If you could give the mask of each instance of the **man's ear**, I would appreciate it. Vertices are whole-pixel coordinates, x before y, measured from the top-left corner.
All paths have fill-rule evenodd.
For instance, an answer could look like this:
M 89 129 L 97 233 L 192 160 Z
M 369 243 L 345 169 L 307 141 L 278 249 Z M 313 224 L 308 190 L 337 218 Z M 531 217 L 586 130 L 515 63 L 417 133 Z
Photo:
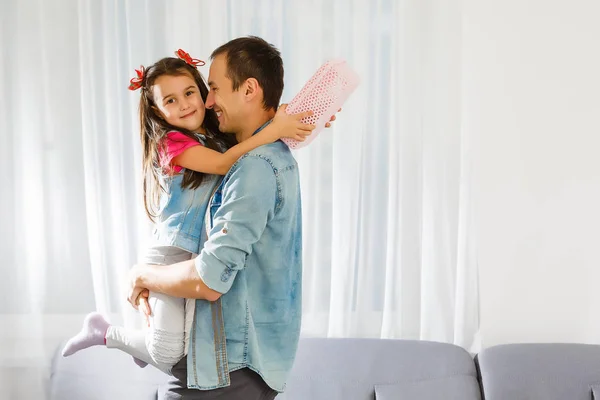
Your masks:
M 247 101 L 251 100 L 261 92 L 262 90 L 258 82 L 255 78 L 248 78 L 244 83 L 244 95 Z

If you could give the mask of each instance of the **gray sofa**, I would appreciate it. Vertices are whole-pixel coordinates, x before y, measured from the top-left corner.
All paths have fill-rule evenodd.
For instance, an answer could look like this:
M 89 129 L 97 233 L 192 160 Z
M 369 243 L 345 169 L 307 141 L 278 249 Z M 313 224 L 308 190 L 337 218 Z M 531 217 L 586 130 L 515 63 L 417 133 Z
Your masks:
M 303 339 L 300 344 L 296 362 L 285 393 L 278 396 L 277 400 L 390 400 L 434 400 L 600 400 L 600 346 L 576 344 L 517 344 L 492 347 L 473 357 L 461 348 L 448 344 L 420 341 L 362 339 Z M 167 377 L 150 366 L 141 370 L 131 361 L 131 357 L 116 350 L 96 347 L 67 358 L 53 357 L 49 396 L 50 400 L 121 400 L 148 400 L 160 397 L 162 384 Z

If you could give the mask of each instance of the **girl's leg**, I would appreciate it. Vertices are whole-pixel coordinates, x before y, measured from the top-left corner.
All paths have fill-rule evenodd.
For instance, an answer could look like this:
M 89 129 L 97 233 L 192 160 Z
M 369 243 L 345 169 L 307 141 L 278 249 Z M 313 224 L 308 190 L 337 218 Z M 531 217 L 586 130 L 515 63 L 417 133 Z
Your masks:
M 170 368 L 183 357 L 184 343 L 184 299 L 177 298 L 158 293 L 151 292 L 149 298 L 150 306 L 153 314 L 150 320 L 150 328 L 145 331 L 112 326 L 107 329 L 106 336 L 106 347 L 119 349 L 131 355 L 142 363 L 135 361 L 142 367 L 146 362 L 166 373 L 170 373 Z
M 184 343 L 185 335 L 185 299 L 177 298 L 158 293 L 150 292 L 149 301 L 153 314 L 150 320 L 150 328 L 146 331 L 115 326 L 106 321 L 102 315 L 96 312 L 91 313 L 85 318 L 81 332 L 69 340 L 61 353 L 66 357 L 86 348 L 97 345 L 106 345 L 106 347 L 119 349 L 133 356 L 139 365 L 151 364 L 165 373 L 170 373 L 171 367 L 183 358 L 185 347 Z
M 150 328 L 147 330 L 145 343 L 149 353 L 156 363 L 168 364 L 172 366 L 178 362 L 184 355 L 185 299 L 168 296 L 161 293 L 150 292 L 149 303 L 152 314 L 150 321 Z
M 147 333 L 146 340 L 146 345 L 155 362 L 173 365 L 179 361 L 187 352 L 187 345 L 195 308 L 195 300 L 190 310 L 186 305 L 190 300 L 175 298 L 160 293 L 150 292 L 149 303 L 152 314 L 150 321 L 150 328 Z M 191 259 L 196 255 L 176 247 L 169 246 L 167 247 L 157 247 L 153 249 L 164 257 L 162 261 L 157 263 L 168 265 Z M 151 262 L 157 259 L 150 251 L 145 262 Z
M 130 354 L 135 358 L 138 365 L 144 366 L 148 363 L 153 365 L 162 371 L 168 373 L 173 365 L 179 361 L 186 353 L 190 327 L 192 322 L 195 302 L 187 300 L 191 304 L 186 313 L 185 306 L 186 300 L 169 296 L 163 294 L 151 292 L 149 298 L 152 315 L 150 319 L 150 329 L 146 331 L 128 329 L 112 326 L 98 313 L 92 313 L 86 317 L 82 331 L 68 342 L 63 351 L 63 355 L 67 356 L 88 347 L 104 344 L 110 348 L 117 348 Z M 158 246 L 150 249 L 145 259 L 145 263 L 164 264 L 172 264 L 192 258 L 193 254 L 177 248 Z
M 75 336 L 68 341 L 63 349 L 62 354 L 64 357 L 69 356 L 83 349 L 93 346 L 106 344 L 105 337 L 108 329 L 110 325 L 101 314 L 95 312 L 87 315 L 84 320 L 82 330 Z
M 196 300 L 194 299 L 185 299 L 185 307 L 184 330 L 184 355 L 187 355 L 188 353 L 190 339 L 190 335 L 194 319 Z

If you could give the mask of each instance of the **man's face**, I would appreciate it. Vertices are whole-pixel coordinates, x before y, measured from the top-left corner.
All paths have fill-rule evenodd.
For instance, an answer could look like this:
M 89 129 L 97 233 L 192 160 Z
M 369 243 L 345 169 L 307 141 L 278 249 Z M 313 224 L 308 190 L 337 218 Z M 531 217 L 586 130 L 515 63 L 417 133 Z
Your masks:
M 226 132 L 237 133 L 241 131 L 243 120 L 244 103 L 243 99 L 242 86 L 235 91 L 232 90 L 232 82 L 227 76 L 227 67 L 226 54 L 221 54 L 214 58 L 209 71 L 208 83 L 210 90 L 206 102 L 206 108 L 213 109 L 216 113 L 218 118 L 220 132 Z

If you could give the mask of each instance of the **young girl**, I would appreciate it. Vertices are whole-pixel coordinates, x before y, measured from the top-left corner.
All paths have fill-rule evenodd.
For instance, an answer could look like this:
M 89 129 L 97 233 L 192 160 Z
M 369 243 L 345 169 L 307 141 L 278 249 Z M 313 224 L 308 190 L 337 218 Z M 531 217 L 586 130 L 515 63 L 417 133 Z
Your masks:
M 218 134 L 218 122 L 215 112 L 204 108 L 209 89 L 195 66 L 205 64 L 179 49 L 176 54 L 179 58 L 164 58 L 145 69 L 136 70 L 138 76 L 130 81 L 130 90 L 141 89 L 140 114 L 143 172 L 144 203 L 147 215 L 154 222 L 153 243 L 146 253 L 144 263 L 168 265 L 192 258 L 199 254 L 206 237 L 203 222 L 208 202 L 220 179 L 244 153 L 287 136 L 302 142 L 315 126 L 301 123 L 301 119 L 310 116 L 311 112 L 289 115 L 285 113 L 285 105 L 279 108 L 272 123 L 251 138 L 232 147 L 233 135 Z M 120 349 L 132 355 L 139 366 L 149 363 L 167 373 L 186 354 L 196 300 L 175 298 L 151 291 L 147 299 L 141 295 L 142 309 L 152 310 L 147 331 L 131 330 L 111 325 L 100 313 L 91 313 L 85 318 L 81 332 L 68 341 L 62 354 L 67 357 L 81 350 L 98 344 Z

